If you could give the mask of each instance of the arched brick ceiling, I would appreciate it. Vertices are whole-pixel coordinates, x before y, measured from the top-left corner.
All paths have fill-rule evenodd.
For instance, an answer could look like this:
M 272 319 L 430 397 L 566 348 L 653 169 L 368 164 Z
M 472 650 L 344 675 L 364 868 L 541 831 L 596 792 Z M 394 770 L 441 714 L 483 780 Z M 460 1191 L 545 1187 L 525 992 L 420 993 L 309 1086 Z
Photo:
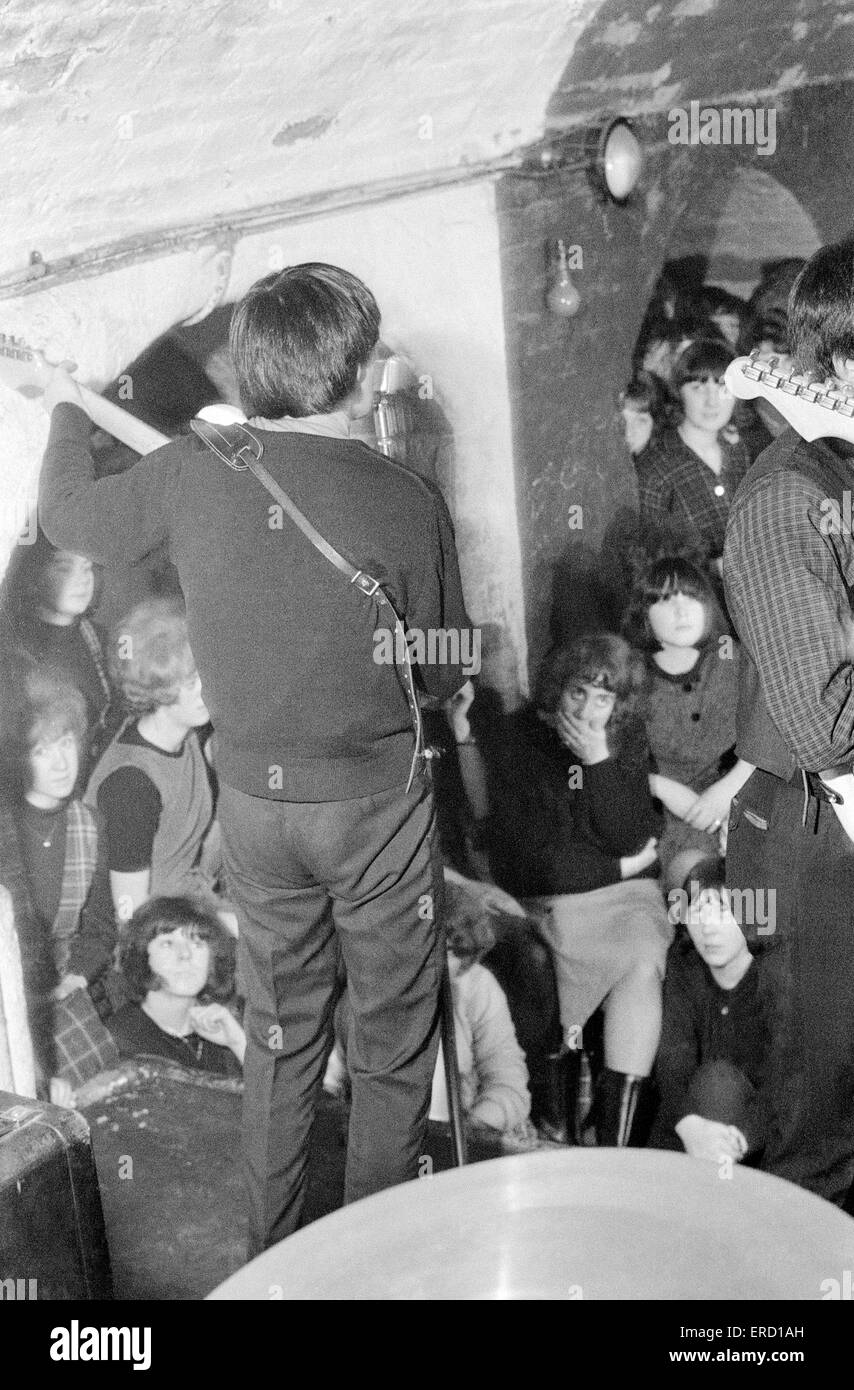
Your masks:
M 854 77 L 854 8 L 849 0 L 668 0 L 645 4 L 642 0 L 604 0 L 576 44 L 548 108 L 549 124 L 555 127 L 571 126 L 584 117 L 608 108 L 626 113 L 660 110 L 694 100 L 711 102 L 729 97 L 753 98 L 814 83 Z
M 22 269 L 34 248 L 51 260 L 132 235 L 368 181 L 406 177 L 493 159 L 537 138 L 544 128 L 546 107 L 578 35 L 603 0 L 301 0 L 74 0 L 8 0 L 2 8 L 3 45 L 0 66 L 0 148 L 5 176 L 0 208 L 0 275 Z

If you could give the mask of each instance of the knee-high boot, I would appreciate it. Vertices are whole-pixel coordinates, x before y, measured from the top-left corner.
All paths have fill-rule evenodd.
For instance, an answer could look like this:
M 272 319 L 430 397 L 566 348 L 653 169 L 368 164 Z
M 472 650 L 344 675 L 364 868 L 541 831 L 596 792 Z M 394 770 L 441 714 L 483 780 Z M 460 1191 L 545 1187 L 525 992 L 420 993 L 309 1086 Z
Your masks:
M 620 1147 L 639 1146 L 643 1144 L 642 1128 L 648 1117 L 648 1107 L 645 1103 L 650 1091 L 649 1079 L 619 1072 L 604 1067 L 600 1075 L 594 1109 L 595 1128 L 598 1146 Z
M 532 1106 L 532 1117 L 544 1138 L 557 1143 L 567 1143 L 568 1134 L 564 1057 L 562 1050 L 546 1054 L 540 1080 L 531 1084 Z
M 564 1052 L 564 1083 L 565 1105 L 567 1120 L 567 1144 L 578 1145 L 582 1142 L 581 1088 L 583 1057 L 582 1051 L 569 1048 Z
M 559 1051 L 549 1054 L 546 1059 L 543 1080 L 537 1085 L 531 1085 L 534 1118 L 544 1137 L 554 1142 L 573 1145 L 577 1143 L 577 1121 L 581 1054 L 563 1046 Z

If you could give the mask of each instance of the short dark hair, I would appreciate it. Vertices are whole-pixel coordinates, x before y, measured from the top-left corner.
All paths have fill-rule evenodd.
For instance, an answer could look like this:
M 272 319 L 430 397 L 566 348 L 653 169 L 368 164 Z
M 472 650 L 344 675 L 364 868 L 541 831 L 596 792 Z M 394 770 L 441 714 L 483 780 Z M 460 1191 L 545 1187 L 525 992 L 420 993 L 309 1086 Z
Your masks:
M 234 309 L 230 330 L 230 345 L 243 405 L 248 414 L 271 418 L 329 413 L 355 389 L 358 370 L 368 362 L 379 338 L 380 313 L 372 292 L 356 276 L 338 267 L 322 263 L 305 263 L 270 274 L 255 283 Z
M 727 625 L 711 579 L 700 567 L 681 555 L 667 555 L 654 560 L 635 583 L 622 624 L 623 635 L 637 651 L 658 652 L 660 645 L 653 632 L 649 619 L 649 609 L 656 603 L 674 593 L 682 593 L 703 603 L 707 613 L 707 623 L 702 645 L 709 645 L 727 632 Z
M 129 998 L 134 1002 L 142 1002 L 149 991 L 158 987 L 158 981 L 149 963 L 148 948 L 153 939 L 180 929 L 190 931 L 209 944 L 210 958 L 208 978 L 205 988 L 199 996 L 202 1000 L 225 999 L 233 995 L 234 977 L 234 942 L 214 911 L 203 906 L 188 897 L 165 896 L 148 899 L 119 930 L 118 966 L 124 980 Z
M 840 242 L 820 249 L 799 273 L 791 289 L 788 306 L 789 343 L 798 370 L 826 377 L 835 375 L 833 360 L 835 355 L 845 358 L 854 358 L 854 235 Z
M 88 745 L 88 719 L 86 702 L 81 692 L 72 684 L 47 670 L 35 668 L 23 669 L 23 657 L 16 673 L 17 690 L 5 700 L 0 733 L 0 779 L 7 793 L 17 799 L 28 791 L 32 782 L 32 772 L 29 759 L 32 750 L 41 739 L 52 741 L 68 733 L 74 737 L 79 757 L 83 757 Z
M 684 951 L 691 951 L 693 944 L 687 929 L 688 915 L 691 909 L 696 907 L 703 893 L 710 890 L 720 895 L 725 889 L 726 870 L 724 860 L 718 855 L 710 854 L 694 865 L 687 873 L 675 893 L 678 899 L 678 911 L 675 917 L 677 932 L 674 945 L 680 945 Z
M 697 906 L 703 893 L 711 890 L 719 895 L 726 895 L 726 902 L 739 927 L 751 954 L 760 955 L 774 949 L 775 944 L 772 938 L 762 936 L 760 927 L 752 919 L 747 921 L 740 920 L 736 909 L 743 900 L 737 889 L 729 888 L 726 883 L 726 867 L 724 859 L 712 854 L 698 862 L 686 875 L 681 887 L 681 899 L 674 942 L 674 948 L 687 952 L 694 948 L 687 927 L 687 916 L 689 911 Z
M 646 681 L 645 665 L 642 657 L 621 637 L 608 632 L 593 632 L 578 637 L 567 645 L 556 647 L 545 658 L 538 676 L 535 698 L 536 708 L 550 715 L 557 711 L 564 691 L 575 682 L 598 685 L 616 695 L 616 701 L 608 725 L 609 746 L 616 752 L 624 753 L 623 735 L 638 714 L 639 704 Z
M 703 336 L 688 344 L 673 363 L 664 410 L 665 419 L 672 427 L 683 421 L 685 413 L 684 405 L 680 392 L 682 387 L 689 383 L 722 377 L 730 363 L 736 357 L 736 353 L 729 343 L 722 337 Z
M 701 338 L 689 344 L 674 362 L 671 383 L 673 390 L 677 392 L 685 384 L 722 376 L 736 355 L 730 344 L 721 339 Z

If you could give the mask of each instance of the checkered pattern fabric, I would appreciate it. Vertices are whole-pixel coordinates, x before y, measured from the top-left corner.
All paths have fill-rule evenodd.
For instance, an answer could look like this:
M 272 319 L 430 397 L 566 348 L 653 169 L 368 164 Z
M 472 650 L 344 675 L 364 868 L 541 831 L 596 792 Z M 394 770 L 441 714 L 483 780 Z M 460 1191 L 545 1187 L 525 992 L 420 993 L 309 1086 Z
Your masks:
M 728 607 L 740 636 L 754 660 L 768 713 L 800 768 L 816 772 L 854 763 L 854 676 L 852 672 L 851 615 L 854 575 L 854 539 L 845 520 L 845 493 L 854 480 L 854 460 L 843 445 L 819 441 L 809 445 L 789 430 L 760 458 L 734 502 L 725 541 L 724 576 Z M 842 526 L 827 526 L 830 500 L 835 500 Z
M 731 443 L 722 438 L 723 466 L 720 475 L 716 475 L 682 440 L 674 427 L 655 432 L 650 442 L 636 460 L 640 510 L 641 516 L 659 524 L 665 522 L 675 523 L 693 540 L 699 540 L 713 560 L 722 554 L 728 513 L 732 497 L 750 465 L 749 451 L 741 440 Z
M 62 975 L 67 970 L 71 939 L 79 931 L 81 911 L 87 899 L 94 874 L 97 860 L 97 829 L 93 812 L 79 800 L 72 800 L 67 807 L 66 853 L 58 913 L 51 927 L 52 948 L 58 975 Z
M 99 1017 L 87 990 L 79 989 L 62 1000 L 54 1002 L 54 1037 L 57 1063 L 56 1074 L 69 1081 L 75 1088 L 90 1080 L 101 1071 L 119 1065 L 119 1054 L 115 1042 Z

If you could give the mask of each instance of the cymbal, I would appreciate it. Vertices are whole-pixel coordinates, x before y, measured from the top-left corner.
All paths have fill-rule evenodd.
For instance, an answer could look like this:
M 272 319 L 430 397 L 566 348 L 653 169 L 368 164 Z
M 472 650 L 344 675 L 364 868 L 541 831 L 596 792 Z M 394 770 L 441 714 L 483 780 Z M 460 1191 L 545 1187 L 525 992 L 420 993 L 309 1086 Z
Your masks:
M 396 1300 L 651 1299 L 821 1300 L 823 1280 L 841 1279 L 854 1253 L 854 1221 L 832 1205 L 781 1179 L 736 1165 L 727 1173 L 716 1164 L 675 1153 L 648 1150 L 580 1148 L 503 1157 L 398 1186 L 324 1217 L 256 1258 L 208 1295 L 213 1300 L 300 1299 Z

